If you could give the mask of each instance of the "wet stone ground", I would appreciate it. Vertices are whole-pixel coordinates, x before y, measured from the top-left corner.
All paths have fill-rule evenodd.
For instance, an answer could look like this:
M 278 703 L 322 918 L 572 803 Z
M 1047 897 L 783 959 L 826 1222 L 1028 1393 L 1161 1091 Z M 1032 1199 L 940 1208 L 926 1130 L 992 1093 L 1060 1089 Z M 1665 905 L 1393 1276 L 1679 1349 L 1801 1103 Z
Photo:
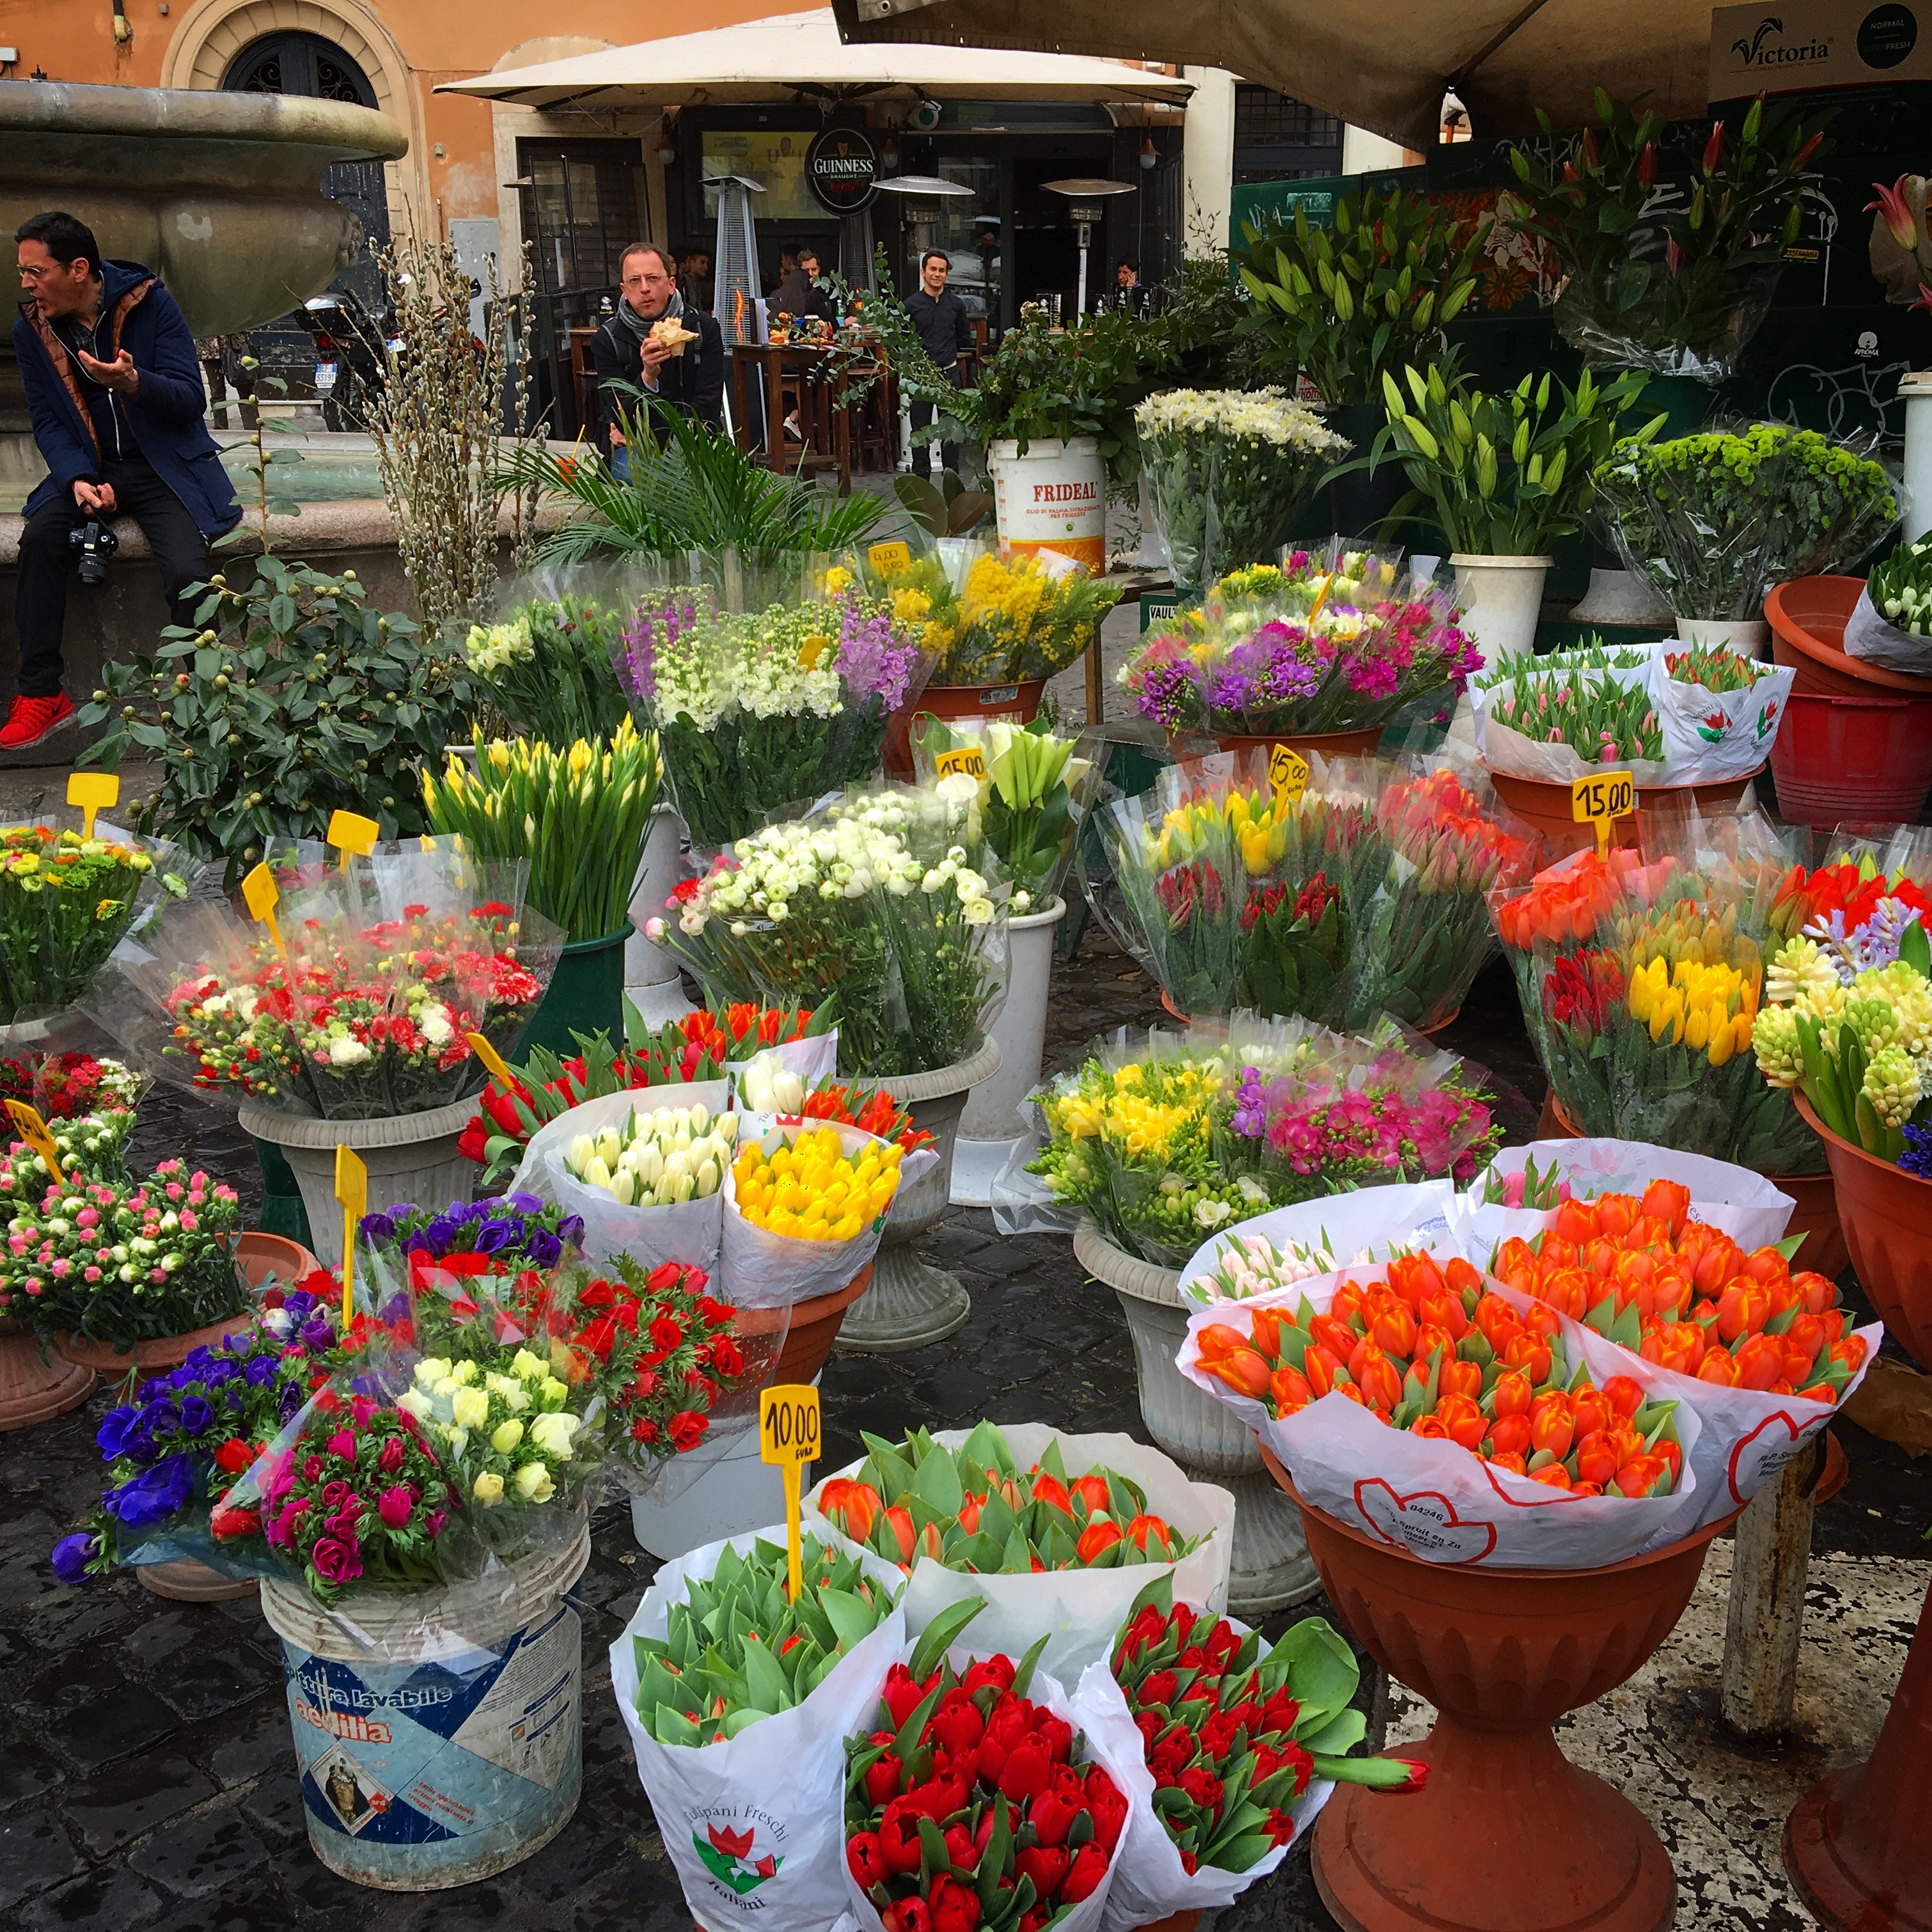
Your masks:
M 668 1932 L 689 1925 L 611 1696 L 607 1654 L 654 1570 L 619 1504 L 598 1514 L 584 1601 L 584 1795 L 571 1822 L 537 1856 L 492 1880 L 441 1894 L 388 1894 L 361 1888 L 331 1875 L 308 1850 L 277 1645 L 254 1601 L 178 1606 L 148 1594 L 127 1574 L 75 1592 L 55 1583 L 46 1559 L 53 1540 L 82 1521 L 99 1478 L 92 1433 L 106 1390 L 69 1416 L 0 1442 L 0 1926 L 121 1932 L 430 1932 L 447 1925 L 542 1932 Z M 1923 1580 L 1926 1494 L 1901 1454 L 1841 1423 L 1852 1480 L 1819 1515 L 1813 1601 L 1799 1718 L 1812 1726 L 1781 1768 L 1740 1757 L 1714 1734 L 1707 1708 L 1722 1636 L 1724 1557 L 1659 1666 L 1568 1724 L 1568 1747 L 1649 1809 L 1686 1872 L 1680 1924 L 1730 1928 L 1804 1923 L 1775 1870 L 1775 1824 L 1814 1765 L 1855 1755 L 1889 1696 Z M 999 1238 L 987 1213 L 959 1212 L 924 1245 L 928 1259 L 958 1274 L 974 1297 L 971 1322 L 947 1343 L 896 1358 L 835 1357 L 823 1379 L 830 1456 L 856 1454 L 856 1431 L 1036 1418 L 1071 1430 L 1121 1430 L 1144 1439 L 1126 1328 L 1112 1293 L 1084 1280 L 1064 1238 Z M 1098 1034 L 1160 1018 L 1148 980 L 1093 930 L 1058 970 L 1048 1064 L 1069 1064 Z M 1542 1087 L 1505 972 L 1489 970 L 1448 1042 L 1492 1072 L 1514 1137 L 1527 1136 Z M 232 1122 L 177 1094 L 160 1094 L 145 1111 L 141 1154 L 184 1152 L 259 1198 L 251 1150 Z M 1214 1924 L 1213 1932 L 1328 1928 L 1301 1849 Z M 1361 1694 L 1377 1738 L 1420 1736 L 1427 1713 L 1367 1665 Z M 1830 1726 L 1840 1671 L 1857 1680 L 1855 1718 Z M 1327 1608 L 1319 1598 L 1266 1627 Z

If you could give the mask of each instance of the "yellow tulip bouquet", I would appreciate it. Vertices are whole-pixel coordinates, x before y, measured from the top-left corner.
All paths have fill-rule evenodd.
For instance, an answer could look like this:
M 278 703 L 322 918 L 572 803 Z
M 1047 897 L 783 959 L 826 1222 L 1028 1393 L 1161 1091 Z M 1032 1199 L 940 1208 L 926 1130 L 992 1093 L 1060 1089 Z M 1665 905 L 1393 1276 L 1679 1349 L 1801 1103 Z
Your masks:
M 540 740 L 494 741 L 482 747 L 474 770 L 453 754 L 441 778 L 425 770 L 423 786 L 427 816 L 434 832 L 459 836 L 467 853 L 482 860 L 528 861 L 527 904 L 562 928 L 568 942 L 602 938 L 620 930 L 626 918 L 662 776 L 657 735 L 639 734 L 627 717 L 608 740 L 578 740 L 566 751 Z

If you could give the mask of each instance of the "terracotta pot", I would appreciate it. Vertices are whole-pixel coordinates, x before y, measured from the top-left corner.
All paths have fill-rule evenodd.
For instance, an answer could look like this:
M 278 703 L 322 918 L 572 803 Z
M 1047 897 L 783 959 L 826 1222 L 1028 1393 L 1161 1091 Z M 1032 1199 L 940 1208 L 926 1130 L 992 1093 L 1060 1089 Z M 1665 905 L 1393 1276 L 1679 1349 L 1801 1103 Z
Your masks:
M 912 722 L 922 712 L 948 721 L 971 718 L 989 721 L 998 718 L 1024 723 L 1033 722 L 1040 710 L 1047 680 L 1042 678 L 989 686 L 928 686 L 916 701 L 893 716 L 888 725 L 882 754 L 890 776 L 909 781 L 915 773 L 910 740 Z
M 72 1334 L 56 1336 L 56 1344 L 69 1360 L 102 1372 L 126 1378 L 140 1371 L 160 1372 L 180 1366 L 194 1348 L 218 1346 L 230 1334 L 247 1328 L 253 1319 L 253 1310 L 246 1310 L 234 1316 L 184 1334 L 147 1339 L 137 1342 L 133 1352 L 121 1352 L 110 1344 Z
M 1376 752 L 1386 728 L 1380 726 L 1321 734 L 1267 734 L 1256 735 L 1215 734 L 1220 748 L 1226 752 L 1256 750 L 1270 754 L 1275 746 L 1285 746 L 1303 756 L 1314 752 L 1327 758 L 1372 755 Z
M 86 1400 L 95 1388 L 95 1371 L 44 1345 L 30 1330 L 10 1318 L 0 1318 L 0 1432 L 22 1428 L 60 1416 Z
M 135 1580 L 151 1593 L 171 1601 L 206 1603 L 237 1600 L 258 1594 L 260 1580 L 253 1577 L 234 1579 L 194 1558 L 184 1559 L 133 1566 Z
M 1894 671 L 1846 656 L 1843 644 L 1844 628 L 1865 586 L 1865 579 L 1844 576 L 1814 576 L 1774 586 L 1765 599 L 1764 614 L 1772 628 L 1773 661 L 1797 670 L 1793 694 L 1870 697 L 1876 693 L 1932 700 L 1932 680 Z
M 801 1384 L 812 1382 L 828 1358 L 844 1322 L 846 1310 L 871 1285 L 874 1265 L 869 1263 L 845 1288 L 796 1304 L 791 1307 L 785 1341 L 770 1380 L 773 1384 Z M 786 1310 L 774 1309 L 740 1309 L 734 1326 L 740 1334 L 748 1336 L 774 1333 Z
M 1356 1532 L 1303 1502 L 1304 1528 L 1328 1595 L 1343 1621 L 1390 1674 L 1430 1700 L 1441 1714 L 1428 1738 L 1396 1754 L 1426 1760 L 1431 1772 L 1425 1788 L 1399 1799 L 1344 1786 L 1324 1809 L 1312 1840 L 1312 1871 L 1324 1903 L 1350 1932 L 1663 1932 L 1672 1917 L 1676 1885 L 1667 1853 L 1642 1813 L 1610 1785 L 1572 1766 L 1557 1748 L 1550 1724 L 1628 1679 L 1678 1622 L 1694 1589 L 1709 1543 L 1735 1514 L 1661 1551 L 1597 1570 L 1501 1570 L 1426 1562 Z M 1270 1471 L 1293 1493 L 1286 1470 L 1263 1445 Z
M 1495 770 L 1484 764 L 1499 799 L 1509 811 L 1551 842 L 1554 858 L 1594 839 L 1592 826 L 1573 819 L 1570 782 L 1533 779 Z M 1762 764 L 1749 773 L 1735 779 L 1696 784 L 1639 786 L 1636 790 L 1639 813 L 1694 805 L 1700 813 L 1708 815 L 1735 804 L 1766 767 Z M 1638 843 L 1638 818 L 1634 813 L 1612 825 L 1612 843 L 1634 848 Z
M 236 1258 L 250 1290 L 259 1293 L 272 1282 L 291 1288 L 308 1274 L 320 1270 L 322 1264 L 304 1244 L 288 1238 L 252 1230 L 244 1232 L 238 1240 Z
M 1848 1264 L 1849 1251 L 1839 1216 L 1833 1174 L 1828 1172 L 1812 1174 L 1765 1177 L 1796 1202 L 1786 1232 L 1803 1232 L 1806 1240 L 1791 1260 L 1793 1270 L 1810 1270 L 1835 1280 Z M 1552 1092 L 1546 1093 L 1539 1121 L 1539 1138 L 1550 1139 L 1586 1138 L 1570 1120 Z
M 1202 1909 L 1181 1910 L 1157 1921 L 1148 1922 L 1138 1929 L 1138 1932 L 1194 1932 L 1204 1915 Z

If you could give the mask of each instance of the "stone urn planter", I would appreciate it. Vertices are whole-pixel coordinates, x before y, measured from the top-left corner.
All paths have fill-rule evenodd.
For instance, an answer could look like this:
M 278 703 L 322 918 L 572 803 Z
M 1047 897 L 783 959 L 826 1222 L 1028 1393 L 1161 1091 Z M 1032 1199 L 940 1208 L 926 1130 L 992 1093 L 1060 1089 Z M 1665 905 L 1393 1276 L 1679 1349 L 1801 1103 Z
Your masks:
M 953 1152 L 960 1119 L 971 1088 L 998 1070 L 1000 1048 L 991 1038 L 972 1056 L 951 1065 L 884 1083 L 919 1128 L 932 1133 L 937 1164 L 900 1191 L 888 1216 L 874 1265 L 871 1287 L 849 1310 L 836 1346 L 844 1352 L 895 1353 L 943 1340 L 963 1326 L 970 1313 L 970 1297 L 957 1279 L 917 1259 L 912 1244 L 944 1219 L 949 1210 Z
M 1672 1919 L 1676 1882 L 1666 1848 L 1637 1807 L 1607 1782 L 1579 1770 L 1563 1756 L 1550 1728 L 1554 1719 L 1601 1696 L 1634 1674 L 1676 1624 L 1694 1592 L 1709 1544 L 1736 1513 L 1663 1550 L 1597 1570 L 1535 1570 L 1428 1562 L 1366 1536 L 1305 1502 L 1300 1504 L 1310 1552 L 1338 1615 L 1387 1672 L 1435 1704 L 1440 1714 L 1429 1738 L 1398 1753 L 1429 1764 L 1426 1785 L 1394 1801 L 1353 1785 L 1340 1789 L 1316 1826 L 1311 1866 L 1322 1899 L 1342 1925 L 1360 1932 L 1663 1932 Z M 1287 1472 L 1266 1449 L 1268 1466 L 1292 1495 Z
M 1228 1608 L 1249 1620 L 1296 1604 L 1314 1594 L 1320 1585 L 1294 1504 L 1266 1473 L 1256 1435 L 1226 1407 L 1186 1380 L 1175 1364 L 1191 1304 L 1181 1295 L 1179 1273 L 1139 1261 L 1109 1241 L 1093 1222 L 1083 1219 L 1074 1235 L 1074 1256 L 1090 1275 L 1117 1293 L 1135 1348 L 1140 1408 L 1154 1442 L 1192 1475 L 1225 1487 L 1234 1496 L 1236 1507 Z
M 1888 1715 L 1869 1760 L 1834 1769 L 1804 1795 L 1786 1820 L 1783 1861 L 1807 1908 L 1821 1924 L 1838 1932 L 1932 1926 L 1932 1866 L 1924 1857 L 1925 1825 L 1932 1795 L 1926 1748 L 1932 1736 L 1932 1592 L 1929 1592 Z M 1832 1133 L 1801 1096 L 1797 1105 L 1826 1145 L 1852 1266 L 1888 1330 L 1923 1368 L 1932 1369 L 1932 1184 Z
M 368 1168 L 368 1210 L 373 1213 L 404 1202 L 437 1207 L 470 1198 L 479 1168 L 458 1150 L 458 1138 L 476 1111 L 476 1101 L 468 1100 L 428 1112 L 372 1120 L 330 1120 L 294 1115 L 247 1103 L 239 1110 L 242 1131 L 279 1147 L 296 1178 L 322 1265 L 334 1270 L 341 1266 L 343 1215 L 334 1196 L 335 1148 L 346 1144 L 360 1155 Z

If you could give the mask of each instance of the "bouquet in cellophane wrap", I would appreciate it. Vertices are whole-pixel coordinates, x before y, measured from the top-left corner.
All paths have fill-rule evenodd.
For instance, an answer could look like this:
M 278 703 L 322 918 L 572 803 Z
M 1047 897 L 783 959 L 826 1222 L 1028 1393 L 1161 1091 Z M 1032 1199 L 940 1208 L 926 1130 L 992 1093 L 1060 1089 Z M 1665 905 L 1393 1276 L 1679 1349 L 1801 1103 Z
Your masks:
M 931 791 L 889 788 L 846 795 L 809 818 L 767 826 L 721 855 L 681 904 L 676 926 L 653 921 L 646 930 L 674 950 L 716 999 L 820 1006 L 836 994 L 842 1070 L 868 1079 L 890 1078 L 953 1064 L 976 1052 L 1004 998 L 1006 969 L 1007 885 L 971 863 L 972 807 Z
M 1252 563 L 1214 582 L 1198 606 L 1177 613 L 1168 627 L 1154 634 L 1118 674 L 1140 712 L 1174 736 L 1192 729 L 1239 735 L 1315 734 L 1383 724 L 1411 700 L 1438 692 L 1450 705 L 1479 661 L 1451 601 L 1432 584 L 1402 572 L 1394 559 L 1335 542 L 1320 550 L 1291 550 L 1280 564 Z
M 213 1095 L 323 1119 L 380 1119 L 448 1106 L 482 1084 L 483 1072 L 466 1036 L 479 1033 L 500 1053 L 512 1051 L 542 997 L 561 947 L 555 928 L 522 908 L 522 867 L 481 866 L 451 846 L 378 854 L 317 876 L 308 867 L 286 874 L 294 888 L 280 899 L 272 926 L 218 904 L 192 903 L 172 908 L 143 935 L 144 958 L 116 968 L 91 995 L 87 1010 L 123 1042 L 143 1070 Z
M 1100 826 L 1109 878 L 1081 858 L 1088 898 L 1117 937 L 1157 980 L 1172 1011 L 1190 1018 L 1247 1008 L 1264 1015 L 1339 1022 L 1348 1007 L 1352 958 L 1388 868 L 1390 847 L 1376 807 L 1388 768 L 1376 761 L 1336 760 L 1318 764 L 1298 796 L 1272 784 L 1264 752 L 1216 754 L 1164 770 L 1154 792 L 1103 807 Z
M 932 663 L 920 639 L 923 628 L 897 619 L 890 601 L 866 598 L 855 586 L 828 599 L 807 596 L 750 613 L 722 609 L 704 589 L 682 588 L 644 599 L 627 627 L 620 669 L 638 712 L 655 727 L 680 811 L 700 854 L 718 853 L 778 812 L 867 778 L 877 769 L 888 720 L 922 690 Z
M 1442 764 L 1401 776 L 1381 794 L 1377 813 L 1390 849 L 1388 873 L 1364 926 L 1354 959 L 1346 1019 L 1351 1027 L 1366 1027 L 1384 1012 L 1411 1027 L 1426 1031 L 1454 1018 L 1488 953 L 1492 938 L 1486 895 L 1495 889 L 1526 883 L 1534 872 L 1542 848 L 1536 835 L 1502 812 L 1480 772 L 1468 779 Z
M 1729 820 L 1691 820 L 1675 831 L 1647 820 L 1646 857 L 1627 850 L 1580 852 L 1521 886 L 1492 894 L 1492 916 L 1517 982 L 1526 1024 L 1570 1125 L 1583 1135 L 1637 1142 L 1711 1156 L 1767 1174 L 1809 1173 L 1822 1166 L 1820 1148 L 1785 1092 L 1767 1082 L 1750 1049 L 1765 987 L 1768 932 L 1785 856 L 1768 820 L 1756 814 Z

